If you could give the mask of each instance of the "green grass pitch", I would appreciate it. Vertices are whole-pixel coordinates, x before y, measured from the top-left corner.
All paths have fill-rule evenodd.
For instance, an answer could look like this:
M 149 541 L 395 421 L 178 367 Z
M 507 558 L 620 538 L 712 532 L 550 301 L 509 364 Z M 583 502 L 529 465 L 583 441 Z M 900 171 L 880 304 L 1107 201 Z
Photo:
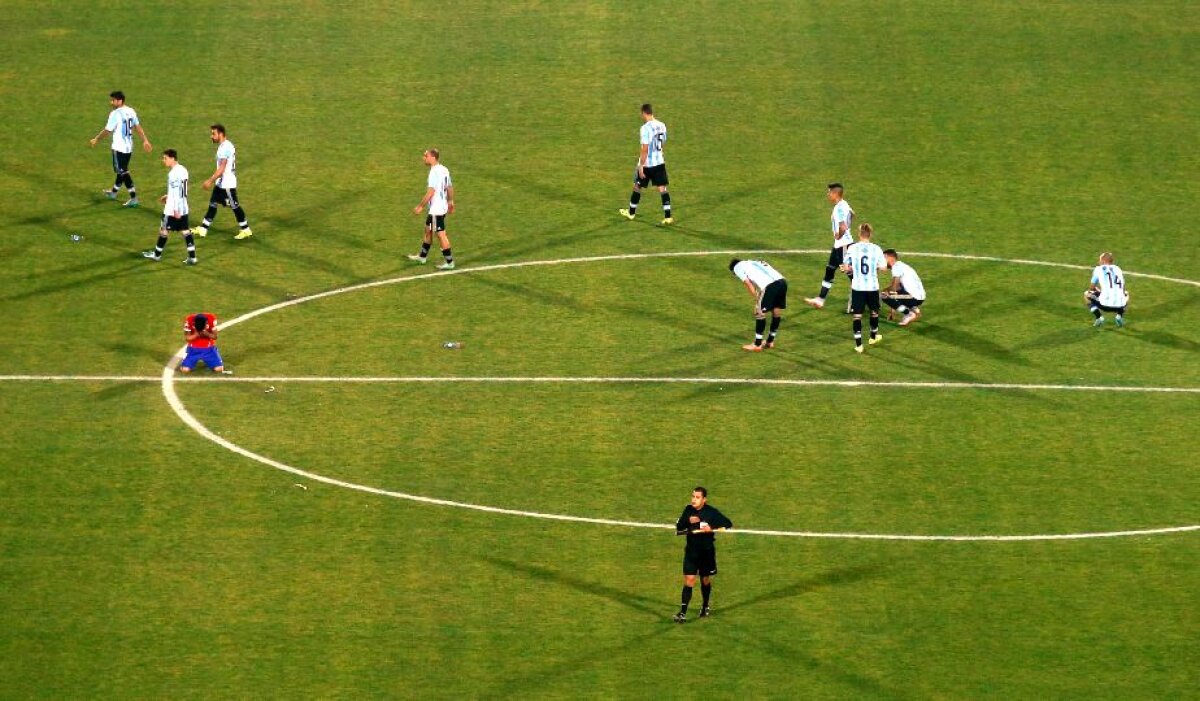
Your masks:
M 1107 249 L 1127 271 L 1198 281 L 1200 6 L 1190 2 L 580 2 L 96 3 L 10 0 L 0 5 L 0 325 L 0 375 L 158 375 L 177 347 L 182 316 L 206 309 L 228 318 L 306 294 L 408 275 L 420 278 L 295 305 L 228 328 L 220 348 L 238 377 L 649 377 L 1200 388 L 1200 290 L 1197 285 L 1133 276 L 1128 328 L 1093 329 L 1081 299 L 1087 270 L 914 255 L 948 253 L 1088 266 Z M 156 381 L 0 381 L 0 698 L 602 697 L 607 698 L 1186 698 L 1198 691 L 1200 533 L 1031 542 L 889 541 L 722 535 L 712 619 L 674 625 L 682 544 L 669 531 L 548 521 L 428 505 L 343 489 L 271 469 L 207 441 L 176 418 Z M 1200 524 L 1200 394 L 969 387 L 630 383 L 382 383 L 176 382 L 186 408 L 224 439 L 294 467 L 381 489 L 528 511 L 671 524 L 698 482 L 739 527 L 770 530 L 939 535 L 1063 534 Z M 422 224 L 409 213 L 424 189 L 423 148 L 440 146 L 458 191 L 450 232 L 461 268 L 624 254 L 767 250 L 818 251 L 829 246 L 825 184 L 837 179 L 880 243 L 909 254 L 931 294 L 925 318 L 856 357 L 846 316 L 804 308 L 825 264 L 821 253 L 764 254 L 790 278 L 792 299 L 775 352 L 748 355 L 749 300 L 718 254 L 513 267 L 443 276 L 410 265 Z M 224 209 L 190 269 L 178 238 L 158 265 L 137 255 L 153 243 L 165 173 L 157 154 L 174 147 L 192 174 L 192 220 L 204 214 L 212 121 L 224 122 L 239 151 L 239 190 L 256 236 L 235 242 L 233 216 Z M 156 153 L 136 152 L 131 169 L 147 206 L 125 211 L 98 193 L 111 182 L 106 145 L 88 148 L 118 87 L 140 113 Z M 650 100 L 670 129 L 667 153 L 677 225 L 661 228 L 657 194 L 645 195 L 638 222 L 620 220 L 637 148 L 638 106 Z

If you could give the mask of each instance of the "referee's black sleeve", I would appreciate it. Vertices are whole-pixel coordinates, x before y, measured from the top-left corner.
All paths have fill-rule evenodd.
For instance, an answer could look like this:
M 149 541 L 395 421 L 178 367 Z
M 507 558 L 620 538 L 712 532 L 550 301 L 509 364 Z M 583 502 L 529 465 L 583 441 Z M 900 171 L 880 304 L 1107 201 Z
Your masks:
M 690 505 L 685 507 L 680 517 L 677 522 L 676 527 L 677 535 L 686 534 L 690 529 L 691 525 L 689 522 L 689 518 L 691 509 Z
M 732 528 L 733 524 L 727 517 L 718 510 L 712 507 L 712 512 L 707 521 L 712 529 L 723 528 Z

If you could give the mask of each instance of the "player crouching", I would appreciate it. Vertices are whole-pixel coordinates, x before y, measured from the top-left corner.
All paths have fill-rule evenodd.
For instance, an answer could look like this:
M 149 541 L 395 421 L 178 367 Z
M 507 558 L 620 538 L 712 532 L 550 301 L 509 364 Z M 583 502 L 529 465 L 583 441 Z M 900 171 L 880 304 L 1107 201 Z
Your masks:
M 190 373 L 198 363 L 202 362 L 216 373 L 232 374 L 232 371 L 226 370 L 216 345 L 217 333 L 217 319 L 212 313 L 196 313 L 188 316 L 185 321 L 184 332 L 187 345 L 186 355 L 179 365 L 179 372 Z
M 926 300 L 926 292 L 920 277 L 912 266 L 899 260 L 898 252 L 891 248 L 884 250 L 884 257 L 892 277 L 890 287 L 881 293 L 881 301 L 889 307 L 888 320 L 892 320 L 895 311 L 903 315 L 898 326 L 906 326 L 922 316 L 920 305 Z
M 1100 328 L 1104 323 L 1103 311 L 1115 312 L 1115 324 L 1119 327 L 1124 326 L 1124 313 L 1129 300 L 1129 295 L 1121 268 L 1114 264 L 1113 254 L 1105 251 L 1099 258 L 1099 264 L 1094 268 L 1090 285 L 1084 296 L 1094 317 L 1093 325 Z

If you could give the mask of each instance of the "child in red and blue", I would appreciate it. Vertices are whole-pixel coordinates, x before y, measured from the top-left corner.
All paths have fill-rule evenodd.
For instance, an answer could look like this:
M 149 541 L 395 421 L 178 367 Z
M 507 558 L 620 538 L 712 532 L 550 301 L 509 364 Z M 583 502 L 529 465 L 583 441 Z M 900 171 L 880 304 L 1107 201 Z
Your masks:
M 217 321 L 215 315 L 206 312 L 189 315 L 185 321 L 184 330 L 187 348 L 185 357 L 180 364 L 179 370 L 184 373 L 192 372 L 198 362 L 202 362 L 215 372 L 229 374 L 225 369 L 216 345 L 217 333 L 216 327 Z

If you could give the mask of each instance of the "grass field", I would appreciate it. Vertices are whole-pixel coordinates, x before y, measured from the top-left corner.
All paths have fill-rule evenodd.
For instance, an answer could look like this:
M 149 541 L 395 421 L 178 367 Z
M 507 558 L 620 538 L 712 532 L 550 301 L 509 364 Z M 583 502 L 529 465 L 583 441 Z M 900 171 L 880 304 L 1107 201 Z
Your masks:
M 117 375 L 129 380 L 0 382 L 0 698 L 442 697 L 785 698 L 1197 698 L 1200 532 L 1073 540 L 911 541 L 722 534 L 713 618 L 675 625 L 682 543 L 667 530 L 542 520 L 389 499 L 274 470 L 206 440 L 178 419 L 156 378 L 179 346 L 182 316 L 207 309 L 228 320 L 268 305 L 371 281 L 415 278 L 293 305 L 229 327 L 220 346 L 238 381 L 174 382 L 185 408 L 227 442 L 329 478 L 391 491 L 526 511 L 671 525 L 697 483 L 743 529 L 934 536 L 1060 535 L 1200 524 L 1200 305 L 1198 67 L 1200 8 L 1193 3 L 691 2 L 256 3 L 234 8 L 160 2 L 108 5 L 11 1 L 1 4 L 0 162 L 0 375 Z M 855 356 L 847 316 L 802 305 L 817 289 L 829 240 L 824 186 L 841 179 L 857 213 L 919 270 L 931 295 L 924 318 L 907 329 L 884 324 L 884 344 Z M 165 174 L 157 154 L 174 147 L 192 174 L 192 220 L 202 216 L 213 153 L 207 126 L 221 120 L 239 149 L 239 191 L 256 235 L 241 242 L 225 209 L 189 269 L 179 239 L 157 265 L 138 255 L 153 244 Z M 754 356 L 739 350 L 752 331 L 748 296 L 726 269 L 730 252 L 764 251 L 792 283 L 779 349 Z M 440 275 L 404 260 L 419 244 L 424 147 L 439 146 L 458 190 L 450 230 L 461 274 Z M 131 169 L 147 207 L 123 210 L 98 192 L 111 182 L 107 147 L 88 148 L 118 87 L 139 112 L 156 153 L 136 152 Z M 642 101 L 665 121 L 676 226 L 658 227 L 658 196 L 646 195 L 638 222 L 616 216 L 627 200 Z M 1130 276 L 1129 327 L 1092 329 L 1082 292 L 1099 251 L 1111 249 Z M 657 377 L 647 382 L 342 382 L 363 377 Z M 976 387 L 993 383 L 1186 390 L 1167 392 Z M 473 268 L 586 257 L 672 253 L 549 265 Z M 744 383 L 751 380 L 866 381 L 862 386 Z M 1040 261 L 1059 266 L 919 255 L 923 252 Z

